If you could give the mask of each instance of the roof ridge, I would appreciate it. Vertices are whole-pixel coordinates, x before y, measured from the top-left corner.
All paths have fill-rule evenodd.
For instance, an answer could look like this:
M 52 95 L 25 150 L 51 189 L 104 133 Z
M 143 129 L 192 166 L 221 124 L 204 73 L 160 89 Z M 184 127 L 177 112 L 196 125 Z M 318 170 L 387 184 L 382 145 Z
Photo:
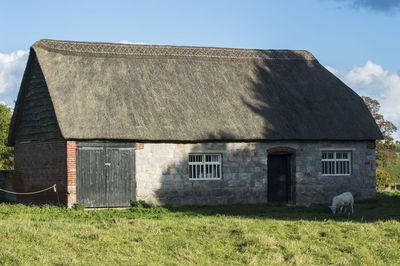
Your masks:
M 61 41 L 47 39 L 43 39 L 36 42 L 33 47 L 40 47 L 53 52 L 73 54 L 102 55 L 121 55 L 144 56 L 160 56 L 183 57 L 214 58 L 239 59 L 258 59 L 281 60 L 316 60 L 314 56 L 309 52 L 304 50 L 270 50 L 254 49 L 232 48 L 208 47 L 184 46 L 158 45 L 134 44 L 95 42 Z

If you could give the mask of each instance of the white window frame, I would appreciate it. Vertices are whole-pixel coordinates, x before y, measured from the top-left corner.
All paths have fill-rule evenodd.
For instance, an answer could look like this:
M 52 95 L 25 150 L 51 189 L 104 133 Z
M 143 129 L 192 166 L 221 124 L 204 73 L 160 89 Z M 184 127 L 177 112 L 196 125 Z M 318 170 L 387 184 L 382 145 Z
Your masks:
M 216 153 L 194 153 L 189 155 L 189 180 L 222 180 L 222 154 Z M 218 156 L 218 161 L 210 161 L 206 162 L 206 156 Z M 190 161 L 191 156 L 201 156 L 201 161 Z
M 326 150 L 321 152 L 322 174 L 324 176 L 347 176 L 351 175 L 352 171 L 352 162 L 351 157 L 352 153 L 351 151 L 333 150 Z M 340 162 L 348 162 L 348 173 L 337 173 L 337 168 L 339 164 L 340 166 Z M 324 173 L 324 162 L 333 162 L 334 167 L 331 169 L 333 169 L 333 173 Z M 337 153 L 347 153 L 347 157 L 346 159 L 342 158 L 337 158 Z M 328 159 L 328 155 L 327 158 L 323 159 L 323 154 L 326 153 L 333 153 L 333 158 Z M 344 164 L 342 164 L 343 168 Z

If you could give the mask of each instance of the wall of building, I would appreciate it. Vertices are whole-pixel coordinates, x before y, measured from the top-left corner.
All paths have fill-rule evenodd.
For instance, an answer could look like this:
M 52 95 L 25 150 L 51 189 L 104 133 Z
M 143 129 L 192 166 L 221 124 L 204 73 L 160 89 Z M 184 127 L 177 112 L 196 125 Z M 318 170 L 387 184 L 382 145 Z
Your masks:
M 295 200 L 297 205 L 306 205 L 329 202 L 333 196 L 346 191 L 352 192 L 356 200 L 360 200 L 375 197 L 375 155 L 374 142 L 367 141 L 355 142 L 297 141 L 284 141 L 280 142 L 256 143 L 218 143 L 196 144 L 138 144 L 136 152 L 136 166 L 137 200 L 143 200 L 155 204 L 208 204 L 255 203 L 267 202 L 267 190 L 268 150 L 277 147 L 287 147 L 295 150 L 296 187 Z M 223 175 L 222 180 L 189 180 L 188 154 L 197 153 L 222 153 Z M 327 150 L 352 151 L 352 174 L 348 176 L 322 176 L 321 152 Z
M 76 167 L 77 169 L 76 160 L 76 142 L 74 141 L 68 141 L 66 142 L 67 148 L 67 158 L 66 156 L 67 164 L 67 196 L 67 205 L 68 207 L 72 207 L 77 201 L 76 186 Z
M 315 203 L 323 203 L 330 202 L 334 196 L 347 191 L 352 192 L 355 200 L 362 200 L 375 198 L 376 194 L 376 175 L 375 152 L 375 142 L 364 141 L 362 142 L 325 142 L 307 143 L 298 145 L 298 153 L 296 157 L 296 201 L 297 205 L 309 205 Z M 351 151 L 352 159 L 352 166 L 351 175 L 335 176 L 322 176 L 321 151 Z
M 58 140 L 52 141 L 28 142 L 17 143 L 14 148 L 15 156 L 15 170 L 11 181 L 10 181 L 12 190 L 18 192 L 28 192 L 37 191 L 51 186 L 57 184 L 57 191 L 51 190 L 37 194 L 24 196 L 20 195 L 17 196 L 17 202 L 41 204 L 45 203 L 58 204 L 67 204 L 67 156 L 66 141 Z
M 0 170 L 0 188 L 5 189 L 3 190 L 13 191 L 13 189 L 11 185 L 13 177 L 14 177 L 14 171 L 12 170 Z M 14 194 L 8 193 L 1 191 L 0 192 L 0 202 L 17 202 L 16 195 Z
M 53 139 L 60 139 L 62 138 L 56 117 L 54 109 L 46 83 L 44 76 L 35 54 L 32 52 L 30 56 L 28 67 L 23 80 L 19 97 L 14 111 L 15 119 L 15 128 L 12 127 L 12 136 L 14 139 L 10 142 L 37 141 L 41 141 Z
M 214 143 L 210 144 L 146 144 L 141 149 L 137 146 L 135 157 L 136 163 L 137 200 L 143 200 L 155 204 L 225 204 L 241 202 L 255 203 L 260 202 L 266 202 L 266 190 L 267 180 L 265 174 L 267 170 L 266 151 L 262 145 L 237 143 L 233 144 Z M 223 165 L 222 173 L 223 177 L 221 180 L 189 180 L 188 153 L 202 152 L 221 153 Z
M 278 151 L 284 148 L 294 151 L 295 171 L 295 200 L 297 205 L 309 205 L 315 203 L 327 203 L 337 194 L 348 191 L 352 192 L 356 200 L 375 198 L 375 152 L 374 143 L 365 141 L 359 142 L 291 142 L 286 142 L 250 143 L 154 144 L 146 143 L 136 144 L 135 159 L 137 194 L 136 200 L 143 200 L 155 204 L 219 204 L 242 203 L 258 203 L 267 202 L 268 168 L 268 152 L 278 147 Z M 19 143 L 15 145 L 15 170 L 12 175 L 8 174 L 7 188 L 13 191 L 22 192 L 36 191 L 57 184 L 57 194 L 53 190 L 30 196 L 17 196 L 16 201 L 27 203 L 58 203 L 71 206 L 76 202 L 76 143 L 72 141 L 43 141 Z M 189 171 L 188 158 L 190 153 L 222 153 L 222 180 L 189 180 Z M 352 157 L 352 174 L 348 176 L 322 176 L 321 152 L 330 150 L 345 151 L 351 151 Z

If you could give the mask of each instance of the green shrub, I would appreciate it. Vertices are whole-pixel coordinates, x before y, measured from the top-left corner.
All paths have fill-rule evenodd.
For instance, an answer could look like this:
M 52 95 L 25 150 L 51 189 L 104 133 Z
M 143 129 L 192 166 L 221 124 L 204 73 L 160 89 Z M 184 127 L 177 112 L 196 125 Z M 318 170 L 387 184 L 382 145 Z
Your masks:
M 130 211 L 135 217 L 140 218 L 138 217 L 144 218 L 142 217 L 159 219 L 161 218 L 168 213 L 168 209 L 164 207 L 160 206 L 152 206 L 144 201 L 135 201 L 131 200 L 130 202 L 131 208 L 130 206 Z
M 151 205 L 142 200 L 137 201 L 131 200 L 130 202 L 130 206 L 132 207 L 147 208 L 151 208 Z
M 393 163 L 389 164 L 385 167 L 377 167 L 377 169 L 387 171 L 390 175 L 390 182 L 400 183 L 400 156 L 398 156 L 397 160 Z
M 383 170 L 376 169 L 376 184 L 377 188 L 383 188 L 390 183 L 390 175 L 387 171 Z
M 77 211 L 81 211 L 85 209 L 85 206 L 83 204 L 76 202 L 78 203 L 76 203 L 72 206 L 72 210 L 73 209 Z

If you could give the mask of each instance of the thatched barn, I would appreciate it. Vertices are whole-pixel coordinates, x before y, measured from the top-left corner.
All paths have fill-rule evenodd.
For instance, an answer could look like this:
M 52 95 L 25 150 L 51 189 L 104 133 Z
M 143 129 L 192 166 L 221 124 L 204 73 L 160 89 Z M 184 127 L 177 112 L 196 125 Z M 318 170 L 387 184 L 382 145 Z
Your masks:
M 32 47 L 14 111 L 8 141 L 15 146 L 15 172 L 12 186 L 19 191 L 31 191 L 57 184 L 59 200 L 69 207 L 78 201 L 88 207 L 103 207 L 126 206 L 130 200 L 142 200 L 155 204 L 214 204 L 280 202 L 299 205 L 327 202 L 333 195 L 347 191 L 353 192 L 356 200 L 375 197 L 375 140 L 382 137 L 380 130 L 360 97 L 326 69 L 308 51 L 280 50 L 257 50 L 199 47 L 142 45 L 39 40 Z M 19 201 L 46 202 L 57 202 L 55 194 L 51 191 L 32 197 L 20 197 Z

